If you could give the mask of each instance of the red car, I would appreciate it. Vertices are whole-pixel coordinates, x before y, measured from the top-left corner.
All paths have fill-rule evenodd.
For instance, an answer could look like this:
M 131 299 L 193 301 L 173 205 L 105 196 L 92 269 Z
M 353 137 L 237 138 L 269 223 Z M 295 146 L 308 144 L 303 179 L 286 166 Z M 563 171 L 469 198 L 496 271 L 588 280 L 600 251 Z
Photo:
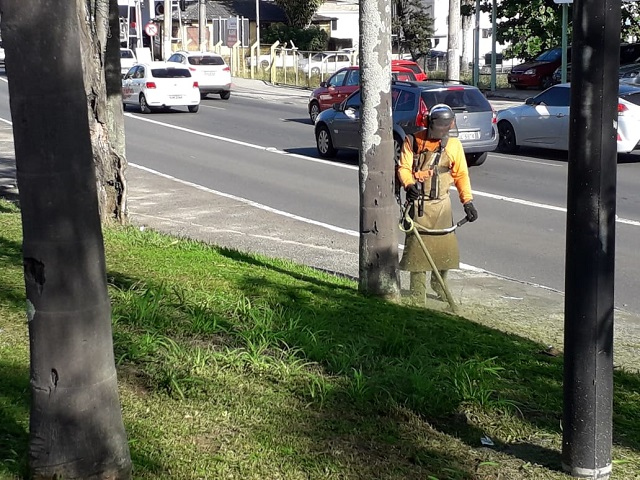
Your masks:
M 407 68 L 413 71 L 416 77 L 417 81 L 428 81 L 428 76 L 418 64 L 414 61 L 410 60 L 399 59 L 397 60 L 392 60 L 391 65 L 392 63 L 392 69 L 395 67 L 402 67 Z
M 311 121 L 315 124 L 315 120 L 319 113 L 332 107 L 334 103 L 340 103 L 360 87 L 360 74 L 358 66 L 352 66 L 343 68 L 339 70 L 312 92 L 309 99 L 308 110 Z M 416 76 L 412 70 L 403 66 L 396 66 L 392 64 L 392 80 L 414 81 L 418 80 Z

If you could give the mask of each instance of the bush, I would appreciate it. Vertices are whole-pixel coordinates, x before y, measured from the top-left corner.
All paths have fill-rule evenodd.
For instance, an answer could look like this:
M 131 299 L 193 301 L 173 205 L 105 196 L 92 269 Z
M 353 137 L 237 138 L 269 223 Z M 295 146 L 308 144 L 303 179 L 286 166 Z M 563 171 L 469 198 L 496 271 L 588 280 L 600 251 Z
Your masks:
M 277 41 L 283 43 L 292 41 L 297 48 L 302 51 L 319 51 L 327 49 L 329 36 L 326 31 L 316 26 L 312 26 L 308 28 L 304 29 L 293 27 L 280 23 L 276 23 L 264 28 L 261 34 L 262 38 L 265 43 L 273 44 Z

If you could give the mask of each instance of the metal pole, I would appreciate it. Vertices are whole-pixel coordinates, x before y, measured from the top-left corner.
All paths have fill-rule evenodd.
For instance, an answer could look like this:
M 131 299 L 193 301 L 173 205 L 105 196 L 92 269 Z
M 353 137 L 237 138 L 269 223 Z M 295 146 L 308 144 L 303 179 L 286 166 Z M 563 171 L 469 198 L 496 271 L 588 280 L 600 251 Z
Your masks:
M 480 55 L 479 51 L 480 39 L 480 0 L 476 0 L 475 13 L 475 21 L 474 40 L 473 81 L 473 85 L 477 87 L 479 83 L 479 75 L 480 71 L 479 66 L 479 59 Z
M 496 43 L 497 23 L 496 19 L 497 13 L 496 0 L 492 0 L 492 40 L 491 63 L 491 90 L 492 92 L 496 90 L 496 67 L 497 69 L 496 60 Z
M 260 52 L 260 0 L 256 0 L 256 37 L 257 51 L 256 66 L 258 63 Z
M 621 0 L 583 0 L 574 4 L 573 18 L 572 73 L 568 166 L 564 354 L 564 398 L 562 460 L 563 467 L 571 476 L 595 479 L 609 479 L 612 469 L 613 354 L 616 188 L 617 150 L 616 146 L 618 90 L 611 82 L 617 85 L 621 19 Z
M 163 39 L 163 59 L 166 61 L 171 54 L 172 23 L 172 4 L 171 0 L 164 0 L 164 8 Z
M 198 17 L 199 35 L 199 47 L 201 52 L 207 51 L 206 36 L 207 23 L 206 14 L 206 0 L 200 0 L 199 3 Z
M 562 7 L 562 47 L 561 70 L 561 82 L 564 83 L 567 81 L 567 47 L 568 39 L 567 41 L 568 4 L 563 2 Z

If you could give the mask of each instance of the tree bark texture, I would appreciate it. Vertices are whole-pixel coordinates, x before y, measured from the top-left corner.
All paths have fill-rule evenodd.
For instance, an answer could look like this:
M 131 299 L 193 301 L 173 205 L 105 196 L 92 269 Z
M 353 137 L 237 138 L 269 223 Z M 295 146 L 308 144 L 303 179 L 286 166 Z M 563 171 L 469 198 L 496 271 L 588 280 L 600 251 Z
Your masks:
M 392 125 L 391 64 L 391 0 L 360 0 L 360 59 L 362 104 L 360 114 L 362 141 L 360 152 L 360 216 L 359 291 L 396 301 L 400 294 L 398 271 L 398 220 L 399 212 L 394 193 L 394 182 L 395 170 Z
M 449 0 L 449 17 L 447 51 L 447 66 L 446 75 L 448 79 L 456 80 L 460 80 L 460 27 L 461 23 L 460 6 L 460 0 Z
M 131 461 L 121 413 L 112 341 L 110 304 L 107 289 L 104 251 L 96 189 L 96 179 L 82 70 L 77 3 L 36 0 L 2 0 L 2 25 L 15 145 L 17 176 L 23 228 L 23 255 L 30 348 L 30 378 L 31 390 L 29 452 L 30 477 L 37 479 L 130 479 Z
M 96 171 L 100 216 L 103 222 L 116 221 L 120 223 L 127 223 L 126 201 L 127 187 L 125 173 L 127 163 L 125 153 L 124 119 L 122 109 L 119 48 L 118 0 L 78 0 L 76 4 L 80 28 L 81 54 L 88 109 L 92 146 Z

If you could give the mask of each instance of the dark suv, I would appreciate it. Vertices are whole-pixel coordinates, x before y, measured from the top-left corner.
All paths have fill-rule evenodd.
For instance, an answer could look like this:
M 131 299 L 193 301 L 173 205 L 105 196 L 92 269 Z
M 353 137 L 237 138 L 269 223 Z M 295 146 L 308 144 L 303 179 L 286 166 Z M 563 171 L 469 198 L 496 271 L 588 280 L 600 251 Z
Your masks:
M 392 109 L 394 124 L 393 130 L 395 153 L 397 158 L 404 138 L 404 134 L 412 134 L 425 128 L 424 115 L 434 104 L 445 103 L 455 111 L 458 136 L 464 148 L 468 166 L 481 165 L 486 160 L 487 152 L 495 150 L 499 139 L 496 124 L 496 115 L 491 105 L 477 88 L 460 82 L 408 82 L 394 81 L 392 87 Z M 356 91 L 340 104 L 334 104 L 333 108 L 322 112 L 318 115 L 315 125 L 315 133 L 318 151 L 321 157 L 330 157 L 335 155 L 338 149 L 358 149 L 360 144 L 360 92 Z

